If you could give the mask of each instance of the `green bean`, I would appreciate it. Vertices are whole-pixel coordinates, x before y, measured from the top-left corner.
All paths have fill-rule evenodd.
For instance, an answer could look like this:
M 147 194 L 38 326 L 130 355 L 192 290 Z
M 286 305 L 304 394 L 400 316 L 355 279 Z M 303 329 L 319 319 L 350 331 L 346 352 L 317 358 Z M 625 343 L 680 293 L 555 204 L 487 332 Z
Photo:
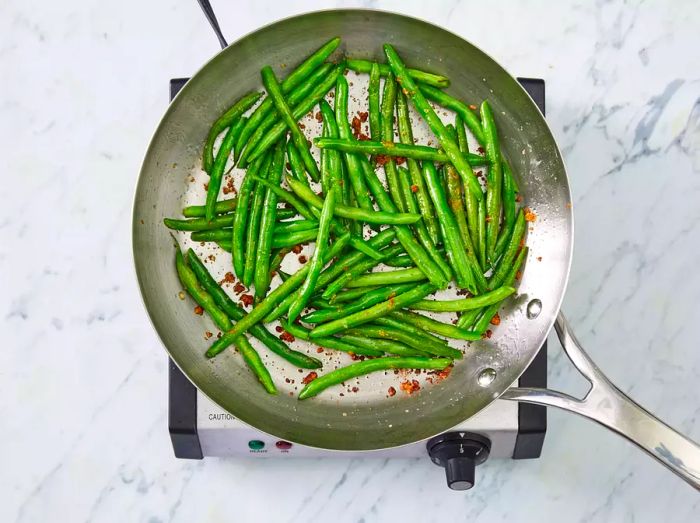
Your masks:
M 441 322 L 425 316 L 413 312 L 403 311 L 396 311 L 390 315 L 407 323 L 410 323 L 425 330 L 451 338 L 471 341 L 481 339 L 481 335 L 475 332 L 463 329 L 457 326 L 450 324 Z
M 284 94 L 288 94 L 297 86 L 309 77 L 315 71 L 322 68 L 323 63 L 338 46 L 341 38 L 337 37 L 332 39 L 312 54 L 286 77 L 281 85 L 281 89 Z M 246 143 L 250 137 L 267 115 L 274 112 L 273 101 L 267 97 L 251 115 L 248 123 L 244 128 L 239 138 L 236 143 L 236 151 L 242 151 Z
M 463 355 L 460 351 L 453 348 L 443 343 L 430 343 L 424 338 L 417 338 L 407 332 L 395 328 L 378 325 L 368 324 L 364 324 L 361 329 L 349 329 L 346 331 L 348 335 L 391 340 L 400 342 L 419 352 L 423 355 L 428 355 L 449 357 L 453 359 L 461 359 Z
M 318 228 L 283 234 L 274 234 L 272 238 L 271 245 L 272 248 L 281 248 L 292 247 L 300 244 L 309 242 L 315 239 L 318 233 Z
M 414 349 L 400 342 L 389 339 L 373 338 L 361 336 L 354 336 L 343 333 L 342 339 L 353 345 L 360 346 L 366 349 L 371 349 L 404 357 L 425 356 L 426 353 Z
M 306 385 L 298 395 L 300 401 L 317 395 L 324 390 L 334 385 L 342 383 L 356 377 L 374 372 L 400 368 L 417 369 L 426 369 L 443 370 L 453 362 L 449 358 L 395 357 L 386 357 L 362 361 L 337 369 L 315 379 Z
M 229 228 L 224 228 L 220 229 L 217 229 L 201 231 L 196 231 L 191 233 L 190 237 L 192 241 L 200 242 L 203 241 L 207 242 L 214 241 L 225 241 L 227 242 L 231 240 L 232 230 Z
M 287 145 L 287 157 L 290 169 L 296 179 L 307 185 L 309 184 L 303 165 L 301 158 L 292 140 L 288 140 Z
M 445 108 L 453 111 L 459 115 L 462 120 L 467 126 L 478 142 L 483 145 L 484 143 L 484 135 L 480 120 L 476 114 L 465 104 L 461 101 L 454 98 L 440 89 L 423 84 L 419 87 L 426 98 L 440 105 Z
M 248 159 L 251 153 L 260 143 L 269 131 L 277 124 L 281 124 L 284 130 L 280 135 L 279 140 L 285 132 L 286 134 L 286 124 L 280 118 L 276 110 L 275 110 L 265 116 L 263 120 L 259 123 L 254 131 L 247 141 L 244 148 L 237 157 L 237 165 L 241 166 L 249 163 Z M 323 64 L 316 70 L 300 85 L 290 92 L 285 102 L 289 105 L 296 105 L 304 100 L 325 80 L 327 75 L 335 67 L 331 64 Z
M 526 223 L 523 211 L 521 209 L 518 213 L 512 234 L 504 253 L 497 265 L 493 274 L 489 280 L 489 288 L 493 289 L 501 286 L 505 280 L 516 256 L 518 252 L 521 248 L 526 229 Z
M 478 218 L 478 200 L 471 190 L 469 185 L 464 185 L 464 198 L 466 210 L 468 227 L 472 245 L 473 245 L 478 258 L 480 246 Z M 463 154 L 469 152 L 468 144 L 463 122 L 458 113 L 455 119 L 455 125 L 457 132 L 458 142 L 460 150 Z
M 216 202 L 214 210 L 216 214 L 225 214 L 234 211 L 238 203 L 238 198 L 234 197 L 235 198 L 224 199 Z M 183 211 L 183 215 L 188 218 L 199 217 L 205 217 L 205 205 L 192 205 L 184 208 Z
M 348 228 L 351 234 L 355 237 L 361 238 L 363 235 L 363 228 L 364 226 L 362 222 L 357 220 L 347 220 L 348 224 Z M 350 189 L 349 193 L 349 197 L 348 208 L 357 208 L 357 202 L 354 191 Z
M 504 227 L 501 228 L 495 248 L 494 261 L 498 259 L 502 254 L 512 233 L 515 223 L 515 218 L 516 208 L 515 201 L 516 193 L 514 180 L 508 163 L 503 161 L 503 204 Z
M 236 346 L 249 368 L 251 369 L 265 389 L 270 394 L 276 394 L 277 390 L 270 374 L 256 350 L 252 346 L 245 336 L 239 336 L 234 342 Z
M 373 323 L 380 326 L 399 330 L 413 337 L 416 341 L 416 343 L 422 343 L 435 344 L 445 348 L 449 347 L 448 343 L 444 340 L 428 332 L 422 328 L 409 323 L 407 323 L 388 315 L 381 318 L 375 319 Z
M 394 111 L 397 88 L 393 75 L 389 74 L 385 80 L 383 94 L 380 107 L 381 135 L 382 143 L 394 141 Z M 406 212 L 406 208 L 402 196 L 395 162 L 392 157 L 388 157 L 383 165 L 390 196 L 392 200 L 400 212 Z
M 336 205 L 335 214 L 340 217 L 375 224 L 387 224 L 391 225 L 400 224 L 410 224 L 414 223 L 420 219 L 420 215 L 407 213 L 390 213 L 372 210 L 368 211 L 363 209 L 348 207 L 341 205 Z M 300 198 L 313 207 L 320 208 L 323 206 L 323 200 L 318 196 L 308 187 L 289 177 L 288 176 L 287 182 L 290 187 Z
M 323 347 L 359 355 L 372 356 L 382 356 L 382 351 L 369 347 L 365 347 L 352 343 L 344 338 L 328 337 L 317 338 L 311 339 L 309 335 L 309 330 L 298 324 L 290 322 L 283 322 L 282 327 L 289 333 L 303 340 L 312 342 L 315 344 Z
M 405 66 L 391 44 L 384 44 L 384 50 L 387 60 L 404 92 L 414 105 L 435 135 L 448 158 L 462 178 L 463 182 L 470 185 L 475 192 L 480 190 L 480 186 L 469 165 L 459 150 L 457 145 L 447 133 L 444 125 L 413 80 L 407 73 Z M 484 198 L 479 191 L 476 198 Z
M 343 67 L 342 64 L 333 69 L 319 85 L 315 87 L 308 97 L 292 108 L 292 116 L 295 121 L 299 120 L 315 106 L 326 94 L 333 86 Z M 280 121 L 271 128 L 255 147 L 246 160 L 249 162 L 262 154 L 275 143 L 284 135 L 286 128 L 285 122 Z M 314 172 L 309 173 L 313 178 Z M 315 181 L 318 181 L 318 176 L 316 176 Z
M 367 291 L 362 297 L 344 306 L 333 309 L 316 310 L 303 317 L 302 321 L 306 323 L 321 323 L 342 317 L 347 315 L 367 308 L 378 303 L 386 300 L 396 295 L 409 290 L 416 285 L 410 283 L 380 287 L 379 289 Z
M 369 322 L 379 317 L 389 314 L 392 310 L 405 307 L 414 302 L 435 291 L 436 287 L 431 283 L 424 283 L 407 292 L 398 295 L 384 302 L 375 305 L 362 311 L 351 314 L 347 316 L 318 326 L 313 329 L 310 334 L 312 337 L 327 336 L 343 330 Z
M 410 268 L 414 266 L 413 261 L 408 255 L 401 255 L 391 259 L 386 259 L 382 261 L 383 264 L 390 267 L 399 268 Z
M 315 249 L 310 261 L 310 268 L 304 282 L 297 293 L 296 299 L 290 306 L 288 312 L 288 320 L 291 324 L 296 319 L 303 309 L 313 293 L 320 274 L 324 266 L 323 260 L 330 234 L 330 225 L 333 214 L 338 191 L 338 186 L 333 186 L 328 194 L 323 207 L 319 223 L 318 233 L 316 240 Z
M 407 158 L 406 160 L 412 184 L 411 190 L 415 189 L 415 194 L 423 221 L 425 227 L 433 244 L 439 243 L 438 227 L 438 223 L 433 211 L 429 195 L 418 164 L 416 160 L 412 158 Z M 400 141 L 405 144 L 414 144 L 411 124 L 407 100 L 402 91 L 399 91 L 397 98 L 397 116 Z
M 329 193 L 330 186 L 340 182 L 341 178 L 340 169 L 341 162 L 340 153 L 337 151 L 324 151 L 326 161 L 325 172 L 321 177 L 324 192 Z M 320 112 L 322 113 L 324 129 L 326 130 L 324 136 L 331 138 L 339 138 L 339 130 L 333 110 L 325 99 L 320 99 L 319 104 Z
M 297 118 L 295 118 L 285 100 L 279 83 L 271 67 L 266 65 L 261 72 L 263 83 L 277 110 L 278 114 L 289 130 L 294 144 L 302 159 L 302 161 L 307 171 L 314 179 L 318 178 L 320 174 L 317 165 L 310 152 L 308 143 L 297 123 Z
M 348 177 L 358 203 L 361 208 L 368 211 L 372 211 L 373 207 L 358 158 L 353 153 L 345 153 L 344 156 Z M 353 136 L 348 120 L 348 85 L 347 81 L 343 75 L 339 75 L 336 80 L 335 103 L 335 118 L 338 128 L 338 138 L 345 139 L 349 139 Z
M 473 326 L 475 321 L 479 315 L 483 311 L 480 309 L 473 309 L 463 312 L 459 317 L 457 321 L 457 327 L 464 329 L 471 329 Z M 471 330 L 475 333 L 476 331 Z
M 192 249 L 187 252 L 187 258 L 192 270 L 196 275 L 201 284 L 211 295 L 216 304 L 233 320 L 238 321 L 247 316 L 246 312 L 229 297 L 225 290 L 221 288 Z M 281 340 L 271 333 L 263 325 L 257 324 L 250 328 L 250 334 L 255 337 L 268 347 L 271 351 L 298 367 L 312 369 L 321 367 L 322 363 L 317 359 L 300 352 L 291 349 Z
M 416 310 L 421 310 L 441 312 L 457 312 L 474 309 L 478 309 L 501 301 L 508 296 L 514 293 L 515 289 L 509 286 L 504 285 L 496 289 L 478 296 L 454 300 L 420 300 L 410 305 L 408 308 Z
M 221 132 L 228 128 L 262 96 L 262 93 L 256 92 L 250 92 L 242 97 L 229 109 L 216 120 L 209 132 L 205 144 L 203 154 L 203 167 L 206 172 L 210 172 L 214 163 L 214 158 L 213 151 L 215 140 Z
M 495 249 L 500 225 L 502 205 L 501 197 L 503 181 L 503 176 L 498 134 L 492 111 L 488 102 L 484 100 L 480 108 L 485 141 L 486 156 L 490 163 L 487 179 L 486 210 L 488 218 L 486 227 L 487 259 L 493 264 L 495 260 Z
M 219 247 L 225 251 L 231 253 L 232 251 L 232 243 L 228 240 L 222 240 L 216 242 Z
M 322 137 L 313 139 L 314 144 L 321 149 L 329 149 L 366 155 L 380 155 L 390 157 L 403 157 L 418 160 L 425 160 L 443 163 L 451 161 L 445 153 L 438 149 L 423 145 L 412 145 L 389 141 L 383 141 L 379 142 L 336 139 Z M 469 166 L 477 166 L 488 165 L 488 159 L 479 155 L 458 153 Z
M 372 287 L 366 287 L 351 289 L 337 293 L 329 303 L 338 304 L 347 302 L 352 301 L 363 296 L 367 293 L 376 289 L 382 288 L 379 286 Z
M 447 88 L 451 83 L 447 77 L 419 70 L 408 68 L 408 73 L 414 80 L 423 84 L 442 88 Z M 370 73 L 374 63 L 368 60 L 356 59 L 347 59 L 347 68 L 360 73 Z M 388 76 L 391 72 L 391 68 L 385 64 L 377 64 L 380 76 Z
M 380 71 L 379 66 L 375 61 L 371 65 L 368 89 L 368 102 L 369 112 L 370 134 L 373 141 L 381 141 L 381 126 L 380 103 Z
M 258 182 L 254 188 L 251 196 L 251 200 L 245 238 L 245 246 L 243 276 L 241 280 L 246 287 L 250 287 L 253 280 L 255 269 L 256 253 L 259 234 L 260 223 L 262 216 L 264 199 L 266 193 L 265 186 Z M 267 178 L 271 169 L 272 155 L 266 155 L 264 160 L 257 173 L 260 178 Z
M 470 268 L 468 258 L 453 216 L 448 206 L 445 195 L 434 165 L 430 162 L 424 162 L 422 171 L 435 209 L 443 238 L 448 259 L 454 271 L 457 284 L 462 288 L 466 288 L 475 293 L 476 289 L 472 272 Z
M 281 248 L 277 249 L 271 259 L 269 268 L 270 272 L 270 277 L 272 277 L 273 273 L 277 272 L 281 265 L 284 259 L 289 252 L 291 252 L 291 248 Z
M 309 230 L 318 228 L 319 222 L 315 220 L 300 219 L 302 220 L 296 220 L 284 222 L 277 222 L 274 226 L 274 230 L 275 234 L 286 234 L 296 232 Z
M 207 352 L 207 356 L 211 357 L 215 356 L 227 348 L 233 341 L 236 337 L 245 332 L 259 322 L 276 307 L 276 305 L 303 283 L 310 266 L 307 264 L 301 268 L 288 279 L 279 286 L 270 292 L 261 302 L 256 305 L 246 317 L 241 319 L 233 328 L 212 344 Z M 325 262 L 329 261 L 333 257 L 340 253 L 345 246 L 349 238 L 349 234 L 337 239 L 326 254 Z
M 277 214 L 277 219 L 280 220 L 284 220 L 295 217 L 297 213 L 294 209 L 286 209 L 282 208 L 284 209 L 278 209 Z
M 352 270 L 353 267 L 362 263 L 366 263 L 367 256 L 363 253 L 358 251 L 347 255 L 331 265 L 323 271 L 319 277 L 315 291 L 325 287 L 332 280 L 344 272 Z M 271 322 L 283 315 L 288 309 L 295 297 L 296 296 L 290 295 L 280 301 L 275 307 L 263 320 L 267 323 Z M 381 232 L 367 242 L 371 247 L 379 249 L 390 243 L 395 235 L 393 230 L 387 230 Z M 374 260 L 370 257 L 369 260 Z
M 427 279 L 424 273 L 419 268 L 415 267 L 414 268 L 394 270 L 395 271 L 386 271 L 376 272 L 360 276 L 349 281 L 346 285 L 349 288 L 379 285 L 390 285 L 402 283 L 419 282 Z
M 357 278 L 362 274 L 378 265 L 382 261 L 393 257 L 404 250 L 400 245 L 391 245 L 379 253 L 383 255 L 381 260 L 375 260 L 371 259 L 361 261 L 349 268 L 337 278 L 327 286 L 322 295 L 325 299 L 331 299 L 352 280 Z
M 195 274 L 186 264 L 182 253 L 178 247 L 176 250 L 176 267 L 179 278 L 183 286 L 198 305 L 202 307 L 212 319 L 219 329 L 226 331 L 231 329 L 232 325 L 226 313 L 219 308 L 210 294 L 200 285 Z
M 403 225 L 394 226 L 396 232 L 396 236 L 399 241 L 405 250 L 415 263 L 435 286 L 441 289 L 445 288 L 449 281 L 449 276 L 445 274 L 438 264 L 435 263 L 424 249 L 416 240 L 409 229 Z M 396 212 L 396 207 L 387 194 L 381 182 L 372 168 L 366 158 L 362 158 L 363 171 L 369 187 L 374 196 L 377 203 L 381 210 L 385 212 Z
M 502 300 L 485 308 L 483 314 L 474 327 L 474 330 L 483 334 L 486 330 L 491 320 L 499 310 L 502 304 Z M 520 251 L 508 273 L 505 279 L 506 285 L 512 285 L 515 281 L 517 272 L 521 265 L 527 254 L 527 248 L 520 249 Z
M 203 217 L 184 220 L 168 218 L 163 219 L 164 223 L 169 229 L 183 231 L 200 231 L 218 229 L 225 227 L 229 227 L 233 224 L 234 217 L 233 213 L 216 216 L 213 220 L 208 220 Z

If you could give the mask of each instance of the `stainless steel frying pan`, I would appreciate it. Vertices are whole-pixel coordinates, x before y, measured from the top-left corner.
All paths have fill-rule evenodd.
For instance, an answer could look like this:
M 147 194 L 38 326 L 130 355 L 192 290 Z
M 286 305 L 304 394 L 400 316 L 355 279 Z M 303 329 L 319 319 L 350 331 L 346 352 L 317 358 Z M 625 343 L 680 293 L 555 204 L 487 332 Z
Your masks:
M 559 309 L 568 278 L 573 242 L 573 220 L 567 176 L 557 145 L 540 111 L 514 78 L 489 56 L 454 34 L 419 20 L 385 12 L 362 10 L 338 10 L 312 13 L 283 20 L 254 32 L 223 50 L 191 78 L 169 107 L 155 133 L 144 160 L 136 191 L 133 219 L 133 249 L 140 288 L 151 319 L 172 359 L 200 390 L 240 420 L 277 437 L 310 446 L 342 450 L 372 450 L 408 444 L 444 432 L 483 409 L 498 397 L 558 407 L 588 417 L 626 437 L 694 486 L 700 489 L 700 448 L 641 408 L 610 383 L 580 348 Z M 302 402 L 288 395 L 268 396 L 234 354 L 209 361 L 203 355 L 206 345 L 201 336 L 205 320 L 192 314 L 176 297 L 181 288 L 174 269 L 172 240 L 162 225 L 162 218 L 179 214 L 185 177 L 199 162 L 202 144 L 212 122 L 244 92 L 261 88 L 259 70 L 265 65 L 294 64 L 333 36 L 342 36 L 341 52 L 355 56 L 383 60 L 381 45 L 390 41 L 409 65 L 448 75 L 452 81 L 449 92 L 459 98 L 477 102 L 488 97 L 497 116 L 505 154 L 512 163 L 525 201 L 539 216 L 527 239 L 533 256 L 541 257 L 541 262 L 528 263 L 519 288 L 519 296 L 505 313 L 505 319 L 489 341 L 473 343 L 449 378 L 412 396 L 386 398 L 385 389 L 367 382 L 362 395 L 339 397 L 326 395 Z M 550 390 L 510 388 L 538 352 L 553 324 L 571 361 L 592 384 L 583 400 Z

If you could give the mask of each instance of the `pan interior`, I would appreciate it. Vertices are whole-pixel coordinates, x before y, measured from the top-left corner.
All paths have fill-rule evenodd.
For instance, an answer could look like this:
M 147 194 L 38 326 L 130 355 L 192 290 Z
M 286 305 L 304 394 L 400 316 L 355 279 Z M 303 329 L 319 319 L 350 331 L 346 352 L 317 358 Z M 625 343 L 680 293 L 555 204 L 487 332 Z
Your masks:
M 284 439 L 311 446 L 343 450 L 372 450 L 407 444 L 447 430 L 484 408 L 520 376 L 544 341 L 560 305 L 567 280 L 571 256 L 573 226 L 568 181 L 558 148 L 539 110 L 513 77 L 477 48 L 449 32 L 416 19 L 383 12 L 359 10 L 340 10 L 313 13 L 283 20 L 259 30 L 226 48 L 192 77 L 168 109 L 153 138 L 145 158 L 136 191 L 133 222 L 133 250 L 142 295 L 152 321 L 172 359 L 201 391 L 237 418 L 261 430 Z M 184 201 L 193 194 L 188 188 L 199 169 L 202 144 L 212 122 L 245 92 L 261 88 L 259 70 L 269 63 L 282 78 L 294 64 L 334 36 L 342 36 L 341 52 L 349 56 L 383 61 L 382 43 L 391 42 L 408 65 L 451 77 L 450 94 L 475 105 L 487 97 L 496 115 L 504 152 L 511 163 L 525 202 L 538 216 L 527 237 L 530 250 L 516 300 L 511 300 L 492 338 L 466 346 L 465 358 L 457 363 L 449 378 L 424 387 L 418 394 L 387 397 L 387 384 L 398 384 L 395 375 L 360 378 L 359 393 L 340 396 L 341 389 L 300 403 L 293 392 L 308 371 L 301 373 L 261 348 L 283 392 L 276 396 L 267 395 L 232 349 L 210 361 L 202 355 L 211 342 L 204 339 L 205 331 L 216 332 L 208 320 L 196 315 L 178 297 L 181 288 L 174 269 L 172 239 L 162 224 L 163 217 L 179 216 Z M 536 317 L 528 318 L 527 305 L 533 298 L 541 301 L 541 311 Z M 493 369 L 496 377 L 488 384 L 477 379 L 484 369 Z M 351 362 L 345 355 L 338 355 L 323 370 Z M 286 384 L 283 376 L 292 376 L 294 383 Z M 315 355 L 315 345 L 308 352 Z

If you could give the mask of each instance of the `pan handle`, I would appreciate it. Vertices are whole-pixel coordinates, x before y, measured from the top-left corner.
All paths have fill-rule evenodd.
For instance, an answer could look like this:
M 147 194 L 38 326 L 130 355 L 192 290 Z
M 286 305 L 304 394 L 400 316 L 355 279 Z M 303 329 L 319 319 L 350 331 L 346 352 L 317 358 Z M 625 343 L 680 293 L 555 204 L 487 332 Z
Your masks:
M 209 1 L 210 0 L 197 0 L 200 6 L 216 35 L 223 50 L 229 45 L 225 39 L 221 30 L 217 19 Z
M 616 387 L 600 370 L 584 351 L 572 331 L 564 315 L 560 311 L 555 323 L 555 329 L 565 352 L 573 364 L 592 386 L 583 398 L 579 399 L 558 391 L 534 388 L 510 388 L 500 398 L 555 407 L 578 414 L 596 422 L 612 430 L 635 444 L 675 473 L 696 489 L 700 490 L 700 446 L 667 425 L 632 400 Z

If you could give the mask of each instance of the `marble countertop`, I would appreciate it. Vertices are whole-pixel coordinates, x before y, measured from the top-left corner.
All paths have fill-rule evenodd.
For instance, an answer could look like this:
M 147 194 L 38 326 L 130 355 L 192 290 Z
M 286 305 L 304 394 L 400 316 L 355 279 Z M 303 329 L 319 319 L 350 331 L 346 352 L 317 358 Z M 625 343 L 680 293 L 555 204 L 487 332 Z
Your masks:
M 142 307 L 132 267 L 130 239 L 131 197 L 146 145 L 167 103 L 167 79 L 191 75 L 219 49 L 195 1 L 53 2 L 9 0 L 0 5 L 0 65 L 3 77 L 0 100 L 0 141 L 3 145 L 4 203 L 0 211 L 0 346 L 0 521 L 304 521 L 331 516 L 335 521 L 590 521 L 682 522 L 700 519 L 700 499 L 692 489 L 623 440 L 575 416 L 552 410 L 542 458 L 534 461 L 491 461 L 479 469 L 477 488 L 465 493 L 447 491 L 441 470 L 425 460 L 356 460 L 246 461 L 212 459 L 196 462 L 175 460 L 167 432 L 165 355 Z M 400 0 L 339 3 L 399 11 L 442 25 L 477 44 L 517 75 L 545 78 L 547 85 L 547 117 L 567 162 L 577 216 L 575 253 L 565 309 L 583 345 L 620 388 L 695 440 L 700 440 L 700 355 L 693 329 L 700 323 L 700 273 L 697 269 L 700 222 L 700 15 L 696 1 L 623 2 L 476 2 Z M 224 32 L 231 40 L 280 17 L 336 4 L 307 1 L 213 2 Z M 580 393 L 582 382 L 552 342 L 550 383 Z

